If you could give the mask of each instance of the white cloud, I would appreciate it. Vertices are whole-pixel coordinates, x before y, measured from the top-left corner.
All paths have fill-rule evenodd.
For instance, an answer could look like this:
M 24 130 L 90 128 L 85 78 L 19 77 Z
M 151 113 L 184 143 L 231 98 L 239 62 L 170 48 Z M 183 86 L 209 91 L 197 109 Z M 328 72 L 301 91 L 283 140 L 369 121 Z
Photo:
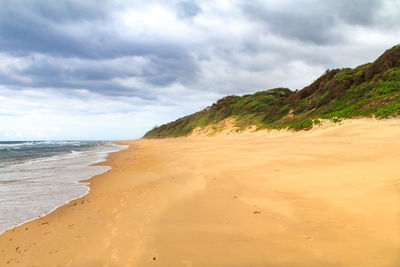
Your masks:
M 185 114 L 188 110 L 192 112 L 204 107 L 209 103 L 209 99 L 217 99 L 221 95 L 210 94 L 194 96 L 192 93 L 187 96 L 182 95 L 179 99 L 171 99 L 167 97 L 161 97 L 157 103 L 146 101 L 136 97 L 110 97 L 80 89 L 64 92 L 49 88 L 40 91 L 29 89 L 17 91 L 0 87 L 1 100 L 0 113 L 0 139 L 14 140 L 61 139 L 98 139 L 102 140 L 117 139 L 131 139 L 141 137 L 145 131 L 150 130 L 155 124 L 160 125 Z M 187 91 L 180 85 L 175 85 L 166 90 L 179 91 L 177 90 Z M 185 102 L 180 107 L 176 107 L 180 102 Z

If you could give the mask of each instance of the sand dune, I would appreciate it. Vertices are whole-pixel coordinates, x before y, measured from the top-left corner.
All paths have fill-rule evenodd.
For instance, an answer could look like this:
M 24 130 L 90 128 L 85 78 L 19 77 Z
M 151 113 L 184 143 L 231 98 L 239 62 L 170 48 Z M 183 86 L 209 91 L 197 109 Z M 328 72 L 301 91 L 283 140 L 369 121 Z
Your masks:
M 400 120 L 353 120 L 336 127 L 323 127 L 306 132 L 260 132 L 214 137 L 196 137 L 156 140 L 142 140 L 122 142 L 131 145 L 129 149 L 111 155 L 106 164 L 113 166 L 111 170 L 90 180 L 91 192 L 86 196 L 70 203 L 47 216 L 10 230 L 0 236 L 0 266 L 11 266 L 396 266 L 400 265 Z

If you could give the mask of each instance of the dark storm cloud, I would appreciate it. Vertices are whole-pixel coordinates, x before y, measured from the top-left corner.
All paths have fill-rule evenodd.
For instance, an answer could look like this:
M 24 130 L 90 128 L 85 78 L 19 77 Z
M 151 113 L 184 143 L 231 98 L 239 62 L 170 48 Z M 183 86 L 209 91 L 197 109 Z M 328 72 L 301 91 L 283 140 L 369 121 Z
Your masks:
M 142 80 L 150 86 L 163 87 L 167 86 L 175 82 L 182 84 L 188 84 L 195 80 L 197 67 L 193 62 L 190 57 L 164 57 L 150 56 L 145 58 L 144 64 L 128 58 L 113 60 L 78 60 L 62 58 L 50 58 L 32 59 L 32 64 L 20 70 L 13 71 L 15 78 L 9 76 L 0 74 L 0 83 L 10 85 L 26 86 L 39 88 L 43 87 L 66 88 L 83 88 L 103 94 L 118 95 L 134 95 L 146 99 L 153 97 L 153 92 L 145 90 L 132 85 L 124 85 L 118 82 L 118 79 L 135 78 Z M 18 79 L 22 77 L 27 79 Z
M 116 27 L 110 20 L 110 12 L 117 7 L 110 5 L 110 1 L 105 1 L 100 4 L 96 1 L 34 1 L 30 2 L 22 1 L 5 1 L 0 3 L 0 51 L 5 52 L 17 57 L 26 56 L 32 53 L 41 53 L 52 57 L 79 58 L 95 60 L 104 60 L 130 56 L 141 56 L 149 59 L 150 63 L 141 73 L 143 79 L 156 86 L 166 86 L 177 81 L 184 83 L 195 79 L 198 71 L 196 64 L 186 48 L 174 43 L 164 40 L 157 40 L 157 37 L 147 36 L 125 36 L 116 33 Z M 82 79 L 82 85 L 88 86 L 90 90 L 101 90 L 96 82 L 92 84 L 90 80 L 103 81 L 115 78 L 123 78 L 128 76 L 139 77 L 139 73 L 131 73 L 129 69 L 116 71 L 103 65 L 103 69 L 99 69 L 92 65 L 90 69 L 83 69 L 78 66 L 67 66 L 45 63 L 37 63 L 22 71 L 17 74 L 31 78 L 35 87 L 45 86 L 62 87 L 77 86 L 76 80 Z M 187 16 L 195 15 L 197 5 L 182 1 L 181 6 Z M 3 77 L 1 82 L 12 81 Z M 111 90 L 113 94 L 116 90 Z
M 115 30 L 116 26 L 107 21 L 104 16 L 94 17 L 90 16 L 86 17 L 80 17 L 80 20 L 76 21 L 76 14 L 68 12 L 63 15 L 61 21 L 55 21 L 53 12 L 43 12 L 38 8 L 22 7 L 18 8 L 11 4 L 11 7 L 5 8 L 0 8 L 0 50 L 12 53 L 18 55 L 25 55 L 32 52 L 42 53 L 54 56 L 90 58 L 98 59 L 107 58 L 113 58 L 128 55 L 155 55 L 159 57 L 169 58 L 182 57 L 185 53 L 184 47 L 180 47 L 176 44 L 167 43 L 158 43 L 150 37 L 146 38 L 138 36 L 135 38 L 126 38 L 117 34 Z M 99 21 L 92 21 L 93 18 L 99 19 Z M 67 16 L 71 13 L 71 17 Z M 60 9 L 63 8 L 61 4 Z
M 306 4 L 303 2 L 290 2 L 277 9 L 260 1 L 247 1 L 243 3 L 242 8 L 245 15 L 251 20 L 255 20 L 259 23 L 264 26 L 265 30 L 284 37 L 320 45 L 324 45 L 343 41 L 341 33 L 334 31 L 336 26 L 341 23 L 345 23 L 357 25 L 369 25 L 373 23 L 375 15 L 375 11 L 380 7 L 380 1 L 374 0 L 356 0 L 352 1 L 338 0 L 332 1 L 310 1 Z
M 331 27 L 335 24 L 332 18 L 321 15 L 314 16 L 311 20 L 309 15 L 303 15 L 288 13 L 284 11 L 275 12 L 267 9 L 261 9 L 254 5 L 247 5 L 244 10 L 250 19 L 256 20 L 264 26 L 266 31 L 271 31 L 272 33 L 280 35 L 287 38 L 297 39 L 306 42 L 310 42 L 318 44 L 325 44 L 331 41 L 335 38 L 330 32 Z
M 107 0 L 102 0 L 101 6 L 98 1 L 90 0 L 81 1 L 77 0 L 63 1 L 58 1 L 46 0 L 42 1 L 34 0 L 30 1 L 12 0 L 4 0 L 2 6 L 7 13 L 14 14 L 21 12 L 22 9 L 25 15 L 31 13 L 31 15 L 54 21 L 59 23 L 62 22 L 80 22 L 98 20 L 102 20 L 108 16 L 108 11 L 112 2 Z M 13 5 L 9 5 L 11 1 Z
M 196 16 L 197 15 L 202 12 L 202 10 L 195 2 L 191 1 L 183 1 L 178 3 L 177 3 L 176 7 L 178 11 L 178 16 L 182 18 L 191 18 Z
M 346 0 L 330 0 L 325 2 L 326 6 L 321 9 L 321 11 L 328 15 L 335 16 L 340 19 L 350 24 L 357 25 L 372 25 L 375 21 L 378 11 L 381 7 L 384 1 L 378 0 L 354 0 L 350 1 Z
M 100 5 L 97 1 L 30 1 L 32 2 L 7 0 L 0 3 L 0 50 L 19 55 L 35 52 L 57 56 L 91 58 L 97 59 L 112 58 L 129 55 L 150 55 L 162 58 L 183 59 L 188 56 L 185 48 L 175 43 L 159 40 L 150 33 L 146 36 L 125 36 L 116 33 L 117 27 L 110 19 L 111 12 L 122 6 L 112 6 L 109 1 L 102 1 Z M 191 2 L 180 2 L 178 5 L 185 16 L 195 16 L 200 10 L 196 4 Z
M 32 52 L 39 52 L 51 54 L 65 55 L 88 56 L 94 52 L 89 53 L 86 45 L 86 41 L 93 42 L 97 40 L 85 39 L 80 39 L 71 32 L 67 32 L 63 27 L 66 23 L 81 23 L 98 19 L 104 19 L 105 14 L 101 8 L 96 8 L 95 3 L 83 5 L 79 2 L 53 1 L 13 1 L 8 0 L 0 2 L 0 37 L 1 45 L 0 49 L 15 54 L 26 54 Z M 103 39 L 102 34 L 97 39 Z
M 197 68 L 193 61 L 189 61 L 184 58 L 178 58 L 167 59 L 159 57 L 150 57 L 151 61 L 150 66 L 143 71 L 143 77 L 151 84 L 161 86 L 166 86 L 174 82 L 177 82 L 183 84 L 189 84 L 196 79 L 196 73 L 194 72 Z

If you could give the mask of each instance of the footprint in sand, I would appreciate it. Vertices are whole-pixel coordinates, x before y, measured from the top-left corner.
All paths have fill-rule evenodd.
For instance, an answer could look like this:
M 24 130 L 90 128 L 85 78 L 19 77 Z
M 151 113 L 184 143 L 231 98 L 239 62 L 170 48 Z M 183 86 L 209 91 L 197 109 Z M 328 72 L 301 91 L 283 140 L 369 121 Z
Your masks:
M 110 240 L 107 238 L 105 239 L 104 239 L 103 243 L 104 241 L 104 244 L 105 248 L 109 248 L 111 244 Z
M 116 217 L 114 218 L 119 219 L 121 216 L 121 212 L 120 214 L 119 209 L 115 208 L 114 208 L 112 212 L 112 214 Z
M 7 262 L 7 264 L 9 264 L 16 261 L 16 258 L 11 258 L 13 259 L 9 259 Z
M 119 261 L 118 252 L 119 252 L 118 249 L 113 249 L 112 252 L 111 257 L 114 261 L 118 262 Z
M 313 249 L 313 254 L 316 256 L 322 256 L 323 254 L 319 251 L 315 249 Z
M 192 267 L 193 265 L 191 261 L 189 260 L 183 260 L 182 262 L 185 267 Z
M 112 236 L 116 236 L 118 233 L 118 228 L 114 227 L 116 228 L 114 228 L 111 230 L 111 234 Z

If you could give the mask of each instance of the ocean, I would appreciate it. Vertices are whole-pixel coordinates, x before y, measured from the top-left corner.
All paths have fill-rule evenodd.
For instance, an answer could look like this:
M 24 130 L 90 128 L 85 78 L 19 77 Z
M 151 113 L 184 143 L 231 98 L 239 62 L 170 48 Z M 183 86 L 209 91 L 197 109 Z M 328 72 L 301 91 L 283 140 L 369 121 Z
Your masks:
M 0 142 L 0 234 L 6 230 L 49 213 L 72 200 L 83 196 L 89 192 L 88 183 L 80 182 L 93 176 L 107 171 L 111 168 L 107 166 L 91 166 L 92 164 L 105 161 L 108 154 L 125 148 L 126 146 L 117 145 L 111 142 L 103 141 L 16 141 Z

